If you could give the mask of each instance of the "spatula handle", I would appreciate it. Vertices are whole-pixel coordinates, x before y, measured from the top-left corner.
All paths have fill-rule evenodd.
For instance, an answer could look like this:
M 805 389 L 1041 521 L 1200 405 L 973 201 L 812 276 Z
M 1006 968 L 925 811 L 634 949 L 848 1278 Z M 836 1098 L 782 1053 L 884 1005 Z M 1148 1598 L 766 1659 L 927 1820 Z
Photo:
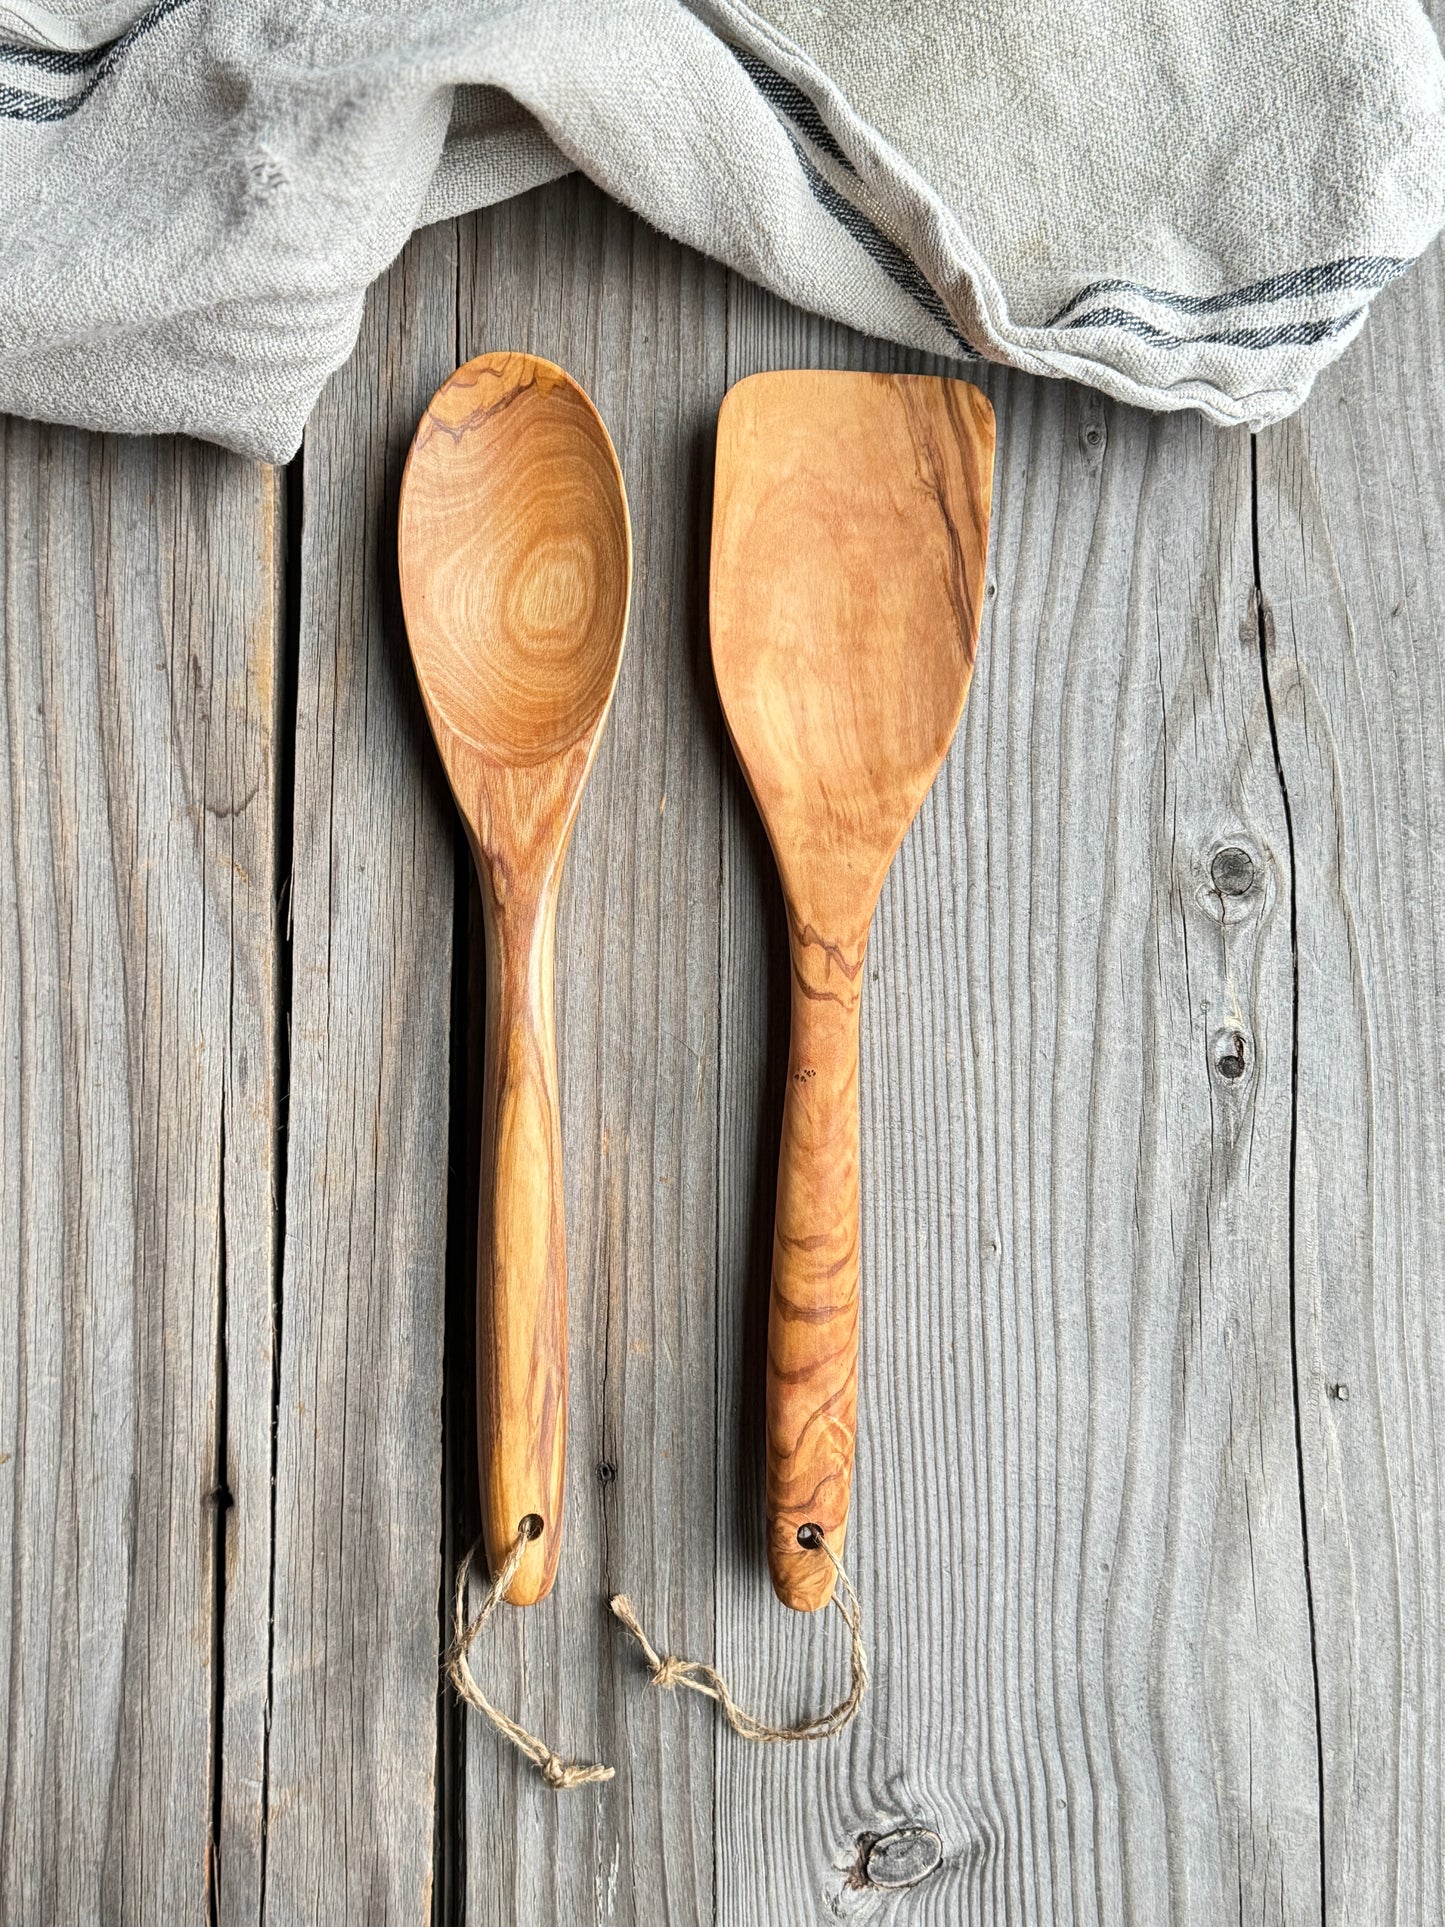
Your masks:
M 816 1527 L 839 1557 L 844 1543 L 853 1468 L 857 1391 L 859 1180 L 858 1060 L 860 999 L 866 936 L 852 946 L 833 944 L 807 929 L 793 931 L 791 1040 L 778 1179 L 768 1344 L 766 1501 L 769 1565 L 778 1599 L 795 1610 L 814 1610 L 829 1602 L 835 1584 L 832 1563 L 809 1541 Z
M 554 1582 L 561 1541 L 567 1414 L 567 1318 L 563 1173 L 554 1025 L 554 892 L 535 904 L 493 902 L 484 884 L 487 932 L 487 1024 L 479 1205 L 477 1321 L 478 1448 L 484 1537 L 492 1572 L 497 1574 L 520 1529 L 534 1535 L 507 1596 L 512 1604 L 526 1605 L 545 1597 Z

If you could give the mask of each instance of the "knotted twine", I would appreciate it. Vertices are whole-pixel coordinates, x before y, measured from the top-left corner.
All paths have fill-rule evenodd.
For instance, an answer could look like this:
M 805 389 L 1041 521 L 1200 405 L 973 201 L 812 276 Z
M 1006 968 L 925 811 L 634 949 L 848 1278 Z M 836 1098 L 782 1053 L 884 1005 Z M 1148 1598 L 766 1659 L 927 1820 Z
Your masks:
M 850 1579 L 820 1532 L 802 1543 L 827 1555 L 843 1592 L 834 1591 L 833 1600 L 848 1627 L 850 1638 L 850 1687 L 844 1698 L 829 1711 L 787 1726 L 774 1726 L 739 1708 L 722 1676 L 708 1663 L 659 1653 L 646 1635 L 627 1596 L 619 1594 L 610 1599 L 611 1612 L 642 1649 L 654 1687 L 670 1691 L 680 1686 L 716 1701 L 731 1728 L 743 1739 L 768 1744 L 821 1740 L 837 1734 L 855 1718 L 870 1681 L 861 1629 L 861 1607 Z M 489 1700 L 478 1685 L 468 1659 L 474 1643 L 516 1576 L 530 1536 L 520 1531 L 478 1613 L 469 1623 L 466 1617 L 466 1587 L 476 1547 L 462 1560 L 457 1576 L 454 1611 L 454 1638 L 445 1663 L 458 1696 L 482 1713 L 500 1734 L 530 1760 L 548 1786 L 558 1791 L 612 1780 L 615 1770 L 607 1765 L 566 1760 Z

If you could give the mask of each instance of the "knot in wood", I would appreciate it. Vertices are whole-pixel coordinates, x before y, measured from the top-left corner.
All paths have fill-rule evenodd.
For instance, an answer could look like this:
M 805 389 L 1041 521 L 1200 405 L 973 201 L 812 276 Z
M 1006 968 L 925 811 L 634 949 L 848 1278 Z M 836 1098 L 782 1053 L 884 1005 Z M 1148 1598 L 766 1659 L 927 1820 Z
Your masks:
M 904 1826 L 879 1836 L 861 1836 L 856 1885 L 887 1890 L 902 1890 L 919 1883 L 938 1868 L 943 1858 L 943 1844 L 939 1835 L 930 1828 L 919 1826 Z
M 1247 1066 L 1248 1042 L 1241 1030 L 1231 1028 L 1220 1032 L 1214 1040 L 1213 1055 L 1215 1067 L 1220 1076 L 1230 1081 L 1236 1081 L 1244 1076 Z
M 1237 898 L 1247 895 L 1255 885 L 1257 867 L 1254 857 L 1248 849 L 1238 845 L 1229 845 L 1217 851 L 1211 861 L 1210 872 L 1212 883 L 1223 897 Z

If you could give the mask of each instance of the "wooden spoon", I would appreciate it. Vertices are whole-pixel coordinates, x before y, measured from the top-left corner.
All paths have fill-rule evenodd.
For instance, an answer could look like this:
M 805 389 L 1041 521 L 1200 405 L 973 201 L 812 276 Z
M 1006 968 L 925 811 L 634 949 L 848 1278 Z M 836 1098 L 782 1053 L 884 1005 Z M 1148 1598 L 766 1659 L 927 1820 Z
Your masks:
M 399 519 L 399 579 L 413 659 L 435 739 L 470 840 L 482 891 L 487 941 L 486 1075 L 481 1152 L 477 1334 L 478 1438 L 484 1536 L 494 1575 L 520 1531 L 532 1539 L 507 1597 L 517 1605 L 544 1598 L 555 1579 L 562 1523 L 567 1391 L 565 1236 L 554 1022 L 554 924 L 563 858 L 618 677 L 629 607 L 632 541 L 622 475 L 607 431 L 585 392 L 558 367 L 529 355 L 483 355 L 460 368 L 433 397 L 414 437 L 402 484 Z
M 955 380 L 794 371 L 755 375 L 730 390 L 719 416 L 711 574 L 713 668 L 733 743 L 770 838 L 786 901 L 792 970 L 791 1037 L 777 1195 L 768 1350 L 766 1511 L 770 1573 L 781 1601 L 811 1611 L 832 1597 L 834 1568 L 817 1550 L 819 1535 L 841 1555 L 851 1487 L 856 1411 L 858 1307 L 859 1013 L 869 924 L 889 865 L 941 765 L 962 714 L 976 651 L 984 582 L 994 441 L 993 410 L 979 390 Z

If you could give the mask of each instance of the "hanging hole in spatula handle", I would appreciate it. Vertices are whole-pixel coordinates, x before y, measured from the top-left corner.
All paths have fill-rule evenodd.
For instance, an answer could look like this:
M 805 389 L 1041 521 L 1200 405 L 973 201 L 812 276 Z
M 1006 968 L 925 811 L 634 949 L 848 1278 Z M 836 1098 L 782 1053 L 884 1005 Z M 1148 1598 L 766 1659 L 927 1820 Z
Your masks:
M 829 1603 L 836 1582 L 833 1563 L 816 1556 L 823 1542 L 842 1557 L 853 1469 L 857 1374 L 858 1296 L 858 1079 L 859 989 L 867 932 L 840 941 L 805 926 L 792 930 L 793 987 L 789 1071 L 780 1149 L 768 1339 L 766 1512 L 770 1572 L 778 1599 L 797 1611 L 814 1611 Z

